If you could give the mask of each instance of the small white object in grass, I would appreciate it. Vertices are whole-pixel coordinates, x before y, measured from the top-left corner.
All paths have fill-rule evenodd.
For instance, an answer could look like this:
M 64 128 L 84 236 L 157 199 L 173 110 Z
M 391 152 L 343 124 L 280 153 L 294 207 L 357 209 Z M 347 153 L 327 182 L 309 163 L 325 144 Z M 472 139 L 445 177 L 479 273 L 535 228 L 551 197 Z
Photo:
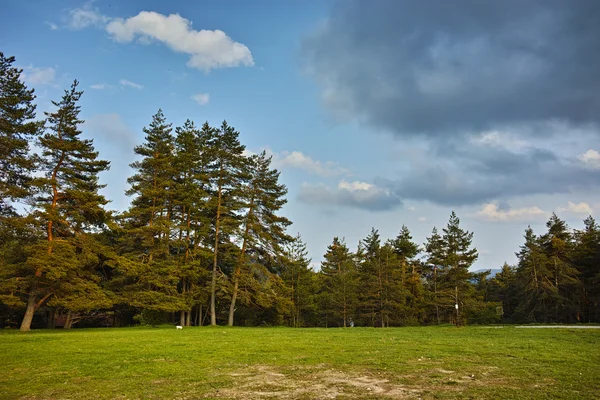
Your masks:
M 178 325 L 177 327 L 176 325 L 176 329 L 183 329 L 183 327 Z

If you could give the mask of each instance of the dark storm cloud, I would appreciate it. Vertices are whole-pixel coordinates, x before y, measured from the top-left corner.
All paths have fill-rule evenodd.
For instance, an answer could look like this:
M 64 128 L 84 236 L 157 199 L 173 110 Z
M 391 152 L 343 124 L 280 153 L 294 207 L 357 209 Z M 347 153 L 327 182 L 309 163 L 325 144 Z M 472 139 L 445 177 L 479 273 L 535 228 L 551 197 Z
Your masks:
M 432 157 L 430 162 L 422 161 L 412 165 L 410 172 L 395 180 L 377 180 L 376 184 L 380 187 L 388 189 L 400 198 L 416 200 L 425 200 L 438 204 L 451 206 L 462 205 L 472 205 L 499 199 L 504 200 L 518 196 L 567 193 L 580 190 L 586 190 L 597 185 L 600 178 L 600 170 L 588 169 L 575 159 L 561 158 L 556 154 L 546 149 L 531 148 L 516 152 L 501 148 L 483 148 L 479 146 L 464 146 L 460 149 L 453 148 L 451 153 L 439 152 Z M 446 154 L 451 158 L 445 158 L 441 154 Z
M 425 134 L 429 136 L 450 135 L 457 132 L 472 132 L 496 126 L 559 119 L 574 124 L 600 122 L 600 0 L 504 0 L 500 1 L 458 0 L 449 1 L 429 0 L 414 1 L 395 0 L 359 1 L 339 1 L 332 9 L 329 21 L 303 43 L 302 52 L 309 72 L 323 87 L 324 100 L 334 111 L 360 119 L 367 123 L 390 131 L 397 135 Z
M 402 199 L 391 190 L 381 188 L 375 185 L 359 182 L 350 183 L 343 181 L 334 189 L 322 184 L 315 185 L 305 184 L 301 186 L 298 196 L 299 201 L 312 205 L 325 205 L 331 207 L 343 207 L 360 209 L 372 211 L 386 211 L 394 209 L 402 205 Z

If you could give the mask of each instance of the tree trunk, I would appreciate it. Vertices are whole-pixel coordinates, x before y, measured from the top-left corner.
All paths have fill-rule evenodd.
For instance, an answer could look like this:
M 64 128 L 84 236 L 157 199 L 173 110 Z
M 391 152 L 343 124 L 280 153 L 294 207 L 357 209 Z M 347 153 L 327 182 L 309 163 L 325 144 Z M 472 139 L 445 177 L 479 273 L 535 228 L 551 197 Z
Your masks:
M 439 326 L 440 322 L 439 309 L 437 294 L 437 267 L 434 267 L 434 297 L 436 312 L 436 317 L 437 323 Z
M 213 264 L 211 284 L 211 301 L 210 305 L 211 321 L 211 325 L 214 326 L 216 325 L 216 290 L 217 268 L 217 264 L 219 233 L 220 216 L 221 208 L 222 185 L 219 182 L 218 193 L 217 212 L 215 224 L 215 242 L 214 249 Z
M 248 212 L 246 216 L 246 224 L 244 233 L 243 237 L 243 241 L 237 268 L 236 269 L 234 275 L 234 287 L 230 306 L 228 322 L 228 326 L 233 326 L 234 322 L 235 304 L 236 303 L 239 285 L 239 280 L 241 273 L 241 269 L 243 265 L 244 261 L 245 252 L 247 247 L 247 242 L 251 220 L 253 214 L 254 200 L 254 196 L 252 196 Z
M 19 331 L 30 331 L 31 327 L 32 320 L 35 312 L 36 298 L 34 291 L 32 290 L 29 295 L 26 311 Z
M 48 315 L 47 325 L 47 329 L 54 329 L 55 327 L 55 308 L 50 308 Z
M 236 303 L 238 291 L 239 283 L 239 278 L 236 278 L 235 280 L 231 303 L 230 306 L 228 322 L 228 326 L 233 326 L 234 322 L 235 305 Z
M 202 304 L 198 305 L 197 321 L 196 325 L 198 326 L 202 326 L 203 325 L 203 321 L 202 319 L 203 315 L 202 310 Z
M 346 328 L 347 326 L 347 303 L 345 294 L 344 292 L 343 307 L 343 316 L 344 320 L 343 323 L 343 327 Z
M 184 325 L 190 327 L 192 323 L 191 322 L 192 311 L 191 310 L 187 312 L 186 313 L 186 325 Z
M 181 310 L 183 311 L 180 311 L 180 318 L 179 325 L 181 326 L 185 326 L 185 311 Z
M 458 297 L 458 288 L 459 287 L 455 286 L 455 300 L 456 318 L 456 326 L 458 327 L 460 323 L 459 316 Z
M 71 311 L 68 311 L 67 315 L 63 329 L 71 329 L 72 327 L 72 316 Z

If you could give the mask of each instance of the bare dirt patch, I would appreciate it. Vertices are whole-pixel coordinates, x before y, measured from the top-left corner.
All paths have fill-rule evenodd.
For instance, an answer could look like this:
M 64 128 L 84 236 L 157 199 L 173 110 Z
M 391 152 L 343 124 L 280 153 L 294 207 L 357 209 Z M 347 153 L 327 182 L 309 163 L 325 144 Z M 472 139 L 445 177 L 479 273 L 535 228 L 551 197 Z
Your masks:
M 297 370 L 287 374 L 280 373 L 270 366 L 255 366 L 243 371 L 230 374 L 236 381 L 235 387 L 222 389 L 215 393 L 211 393 L 210 396 L 233 399 L 308 399 L 363 398 L 414 399 L 420 399 L 422 390 L 394 384 L 387 379 L 372 376 L 365 374 L 357 375 L 333 369 L 324 369 L 315 371 Z

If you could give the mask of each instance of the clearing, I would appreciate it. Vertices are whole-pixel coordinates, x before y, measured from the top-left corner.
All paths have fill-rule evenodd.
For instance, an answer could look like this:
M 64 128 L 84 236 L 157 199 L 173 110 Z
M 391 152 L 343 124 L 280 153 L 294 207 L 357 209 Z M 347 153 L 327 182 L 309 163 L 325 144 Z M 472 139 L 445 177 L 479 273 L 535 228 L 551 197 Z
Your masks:
M 322 329 L 193 327 L 177 331 L 174 327 L 53 330 L 42 330 L 24 334 L 16 331 L 0 331 L 0 353 L 2 357 L 2 373 L 0 377 L 0 399 L 196 399 L 200 398 L 227 399 L 438 399 L 473 398 L 481 399 L 600 398 L 600 331 L 593 329 L 528 329 L 444 326 L 436 327 Z

